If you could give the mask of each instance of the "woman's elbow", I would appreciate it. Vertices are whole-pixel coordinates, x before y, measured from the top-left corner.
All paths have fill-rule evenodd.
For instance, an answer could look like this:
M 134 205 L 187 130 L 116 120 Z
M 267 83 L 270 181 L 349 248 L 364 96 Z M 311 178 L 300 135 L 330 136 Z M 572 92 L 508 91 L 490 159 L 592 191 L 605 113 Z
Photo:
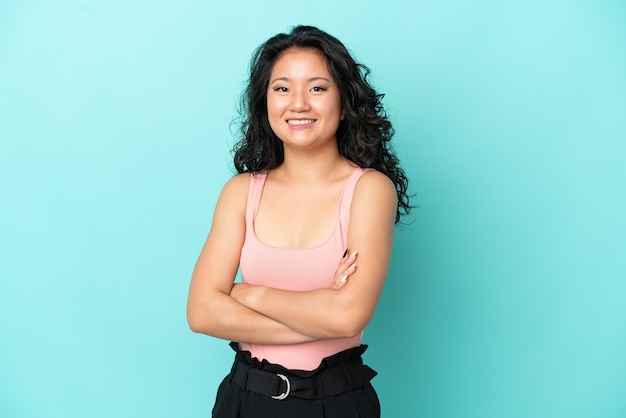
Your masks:
M 188 325 L 191 331 L 195 333 L 200 333 L 207 334 L 209 330 L 210 326 L 208 320 L 207 315 L 203 314 L 203 310 L 196 307 L 190 304 L 187 308 L 187 319 Z
M 226 306 L 223 304 L 221 295 L 217 293 L 214 298 L 200 298 L 190 297 L 187 306 L 187 322 L 192 332 L 205 334 L 213 336 L 219 336 L 222 331 L 230 326 L 230 322 L 226 318 L 228 317 L 224 314 Z
M 189 310 L 187 312 L 187 319 L 188 325 L 191 331 L 195 333 L 197 333 L 201 332 L 202 327 L 200 319 L 199 319 L 197 314 Z
M 353 307 L 347 307 L 339 312 L 335 316 L 335 320 L 332 324 L 333 329 L 339 338 L 351 338 L 357 336 L 365 329 L 371 318 L 370 313 L 361 307 L 351 306 Z
M 343 323 L 339 325 L 338 330 L 338 334 L 339 332 L 341 338 L 352 338 L 360 334 L 366 327 L 367 323 L 357 318 L 346 318 Z
M 361 292 L 357 292 L 350 290 L 347 286 L 336 291 L 336 298 L 333 302 L 333 307 L 331 315 L 333 319 L 333 326 L 341 338 L 351 338 L 356 336 L 363 332 L 373 317 L 377 303 L 377 299 L 365 296 Z

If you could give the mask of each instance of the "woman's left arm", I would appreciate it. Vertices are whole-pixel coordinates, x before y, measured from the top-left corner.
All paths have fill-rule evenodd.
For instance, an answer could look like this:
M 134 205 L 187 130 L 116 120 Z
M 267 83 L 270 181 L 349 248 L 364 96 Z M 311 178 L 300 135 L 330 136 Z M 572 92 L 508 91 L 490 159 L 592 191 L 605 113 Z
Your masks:
M 338 289 L 321 289 L 300 292 L 240 284 L 234 286 L 230 295 L 241 303 L 302 333 L 322 339 L 351 337 L 361 332 L 372 318 L 384 285 L 390 261 L 397 204 L 397 195 L 394 185 L 387 176 L 376 171 L 371 171 L 364 174 L 357 183 L 352 201 L 348 234 L 348 247 L 351 253 L 356 250 L 358 254 L 355 271 L 350 275 L 345 284 Z

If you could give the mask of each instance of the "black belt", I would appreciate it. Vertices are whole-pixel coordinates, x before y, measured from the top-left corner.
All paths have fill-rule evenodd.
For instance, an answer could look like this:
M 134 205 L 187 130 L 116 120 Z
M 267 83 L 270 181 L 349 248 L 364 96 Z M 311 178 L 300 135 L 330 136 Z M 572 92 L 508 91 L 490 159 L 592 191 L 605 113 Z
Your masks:
M 305 377 L 299 376 L 286 372 L 278 373 L 257 369 L 250 365 L 238 360 L 233 366 L 231 374 L 231 381 L 244 389 L 280 400 L 292 396 L 307 399 L 320 399 L 361 388 L 366 385 L 377 373 L 367 365 L 344 363 L 331 368 L 323 369 L 310 376 Z

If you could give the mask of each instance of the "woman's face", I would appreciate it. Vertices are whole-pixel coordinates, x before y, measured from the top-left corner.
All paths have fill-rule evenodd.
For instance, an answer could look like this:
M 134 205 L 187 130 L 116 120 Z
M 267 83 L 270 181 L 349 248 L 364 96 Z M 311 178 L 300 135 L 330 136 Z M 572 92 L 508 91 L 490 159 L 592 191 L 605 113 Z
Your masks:
M 285 147 L 307 150 L 330 144 L 336 147 L 336 134 L 338 126 L 344 116 L 339 89 L 327 68 L 324 57 L 314 49 L 298 49 L 292 48 L 283 52 L 275 63 L 271 73 L 267 93 L 267 105 L 269 122 L 273 131 L 283 142 Z

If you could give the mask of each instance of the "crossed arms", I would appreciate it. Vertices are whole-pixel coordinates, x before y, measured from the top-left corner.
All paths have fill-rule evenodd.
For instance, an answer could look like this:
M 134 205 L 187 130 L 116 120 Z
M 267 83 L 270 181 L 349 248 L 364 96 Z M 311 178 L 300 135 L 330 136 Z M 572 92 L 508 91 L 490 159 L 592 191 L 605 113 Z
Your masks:
M 192 277 L 187 308 L 188 323 L 193 331 L 232 341 L 260 344 L 292 344 L 321 339 L 351 337 L 362 331 L 373 315 L 384 285 L 390 260 L 397 200 L 395 188 L 387 177 L 375 171 L 370 171 L 362 176 L 357 184 L 353 198 L 348 235 L 348 246 L 351 250 L 338 265 L 331 288 L 308 291 L 289 291 L 240 283 L 233 285 L 245 236 L 245 212 L 250 174 L 241 174 L 234 177 L 226 184 L 218 200 L 210 232 L 196 264 Z

